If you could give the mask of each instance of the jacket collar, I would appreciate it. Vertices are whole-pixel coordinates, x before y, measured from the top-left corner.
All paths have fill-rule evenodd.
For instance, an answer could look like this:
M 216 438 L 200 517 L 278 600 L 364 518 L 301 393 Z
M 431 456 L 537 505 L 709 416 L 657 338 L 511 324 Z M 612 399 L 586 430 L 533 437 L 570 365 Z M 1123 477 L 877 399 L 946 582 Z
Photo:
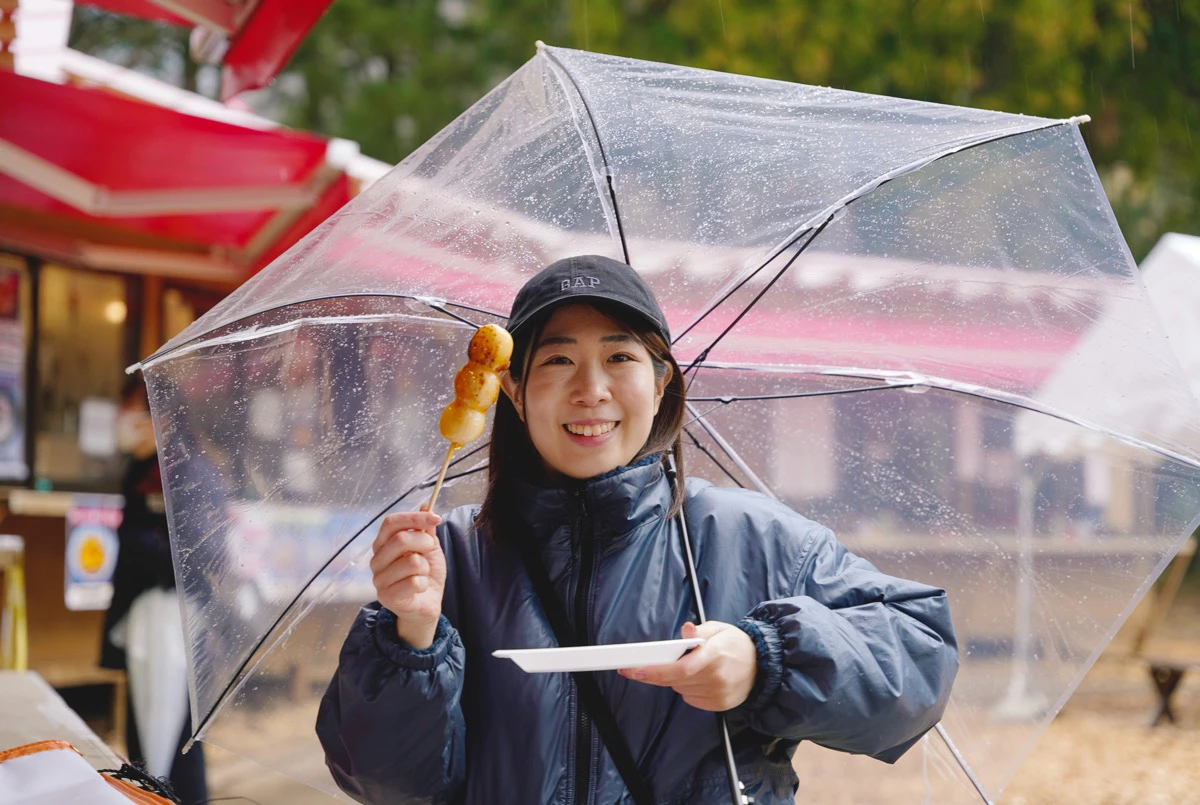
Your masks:
M 671 507 L 671 493 L 660 455 L 652 454 L 631 465 L 619 467 L 605 474 L 588 479 L 560 484 L 537 484 L 518 479 L 515 483 L 514 510 L 534 541 L 547 547 L 567 547 L 580 537 L 577 526 L 585 514 L 590 519 L 593 537 L 606 548 L 621 544 L 644 527 L 661 522 Z

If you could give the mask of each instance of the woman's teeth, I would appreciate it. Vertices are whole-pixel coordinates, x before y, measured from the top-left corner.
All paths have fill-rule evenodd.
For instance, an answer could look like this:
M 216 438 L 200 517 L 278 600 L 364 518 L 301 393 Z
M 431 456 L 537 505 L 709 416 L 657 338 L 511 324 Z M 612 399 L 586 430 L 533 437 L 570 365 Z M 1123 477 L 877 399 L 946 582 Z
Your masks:
M 602 424 L 582 425 L 568 423 L 563 426 L 567 431 L 575 435 L 586 436 L 598 436 L 613 430 L 617 424 L 616 422 L 607 422 Z

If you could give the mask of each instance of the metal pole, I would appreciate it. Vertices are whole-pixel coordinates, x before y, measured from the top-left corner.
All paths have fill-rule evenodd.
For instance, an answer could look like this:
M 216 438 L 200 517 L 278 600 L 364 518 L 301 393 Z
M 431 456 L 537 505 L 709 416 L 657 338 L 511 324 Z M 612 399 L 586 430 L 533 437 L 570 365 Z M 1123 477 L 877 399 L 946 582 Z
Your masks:
M 1030 691 L 1031 666 L 1034 652 L 1033 629 L 1033 587 L 1035 582 L 1034 541 L 1035 514 L 1037 487 L 1044 472 L 1039 460 L 1034 459 L 1030 467 L 1022 470 L 1018 483 L 1018 521 L 1014 624 L 1013 663 L 1008 687 L 1002 700 L 996 705 L 994 713 L 1001 718 L 1024 720 L 1036 717 L 1045 709 L 1045 698 Z

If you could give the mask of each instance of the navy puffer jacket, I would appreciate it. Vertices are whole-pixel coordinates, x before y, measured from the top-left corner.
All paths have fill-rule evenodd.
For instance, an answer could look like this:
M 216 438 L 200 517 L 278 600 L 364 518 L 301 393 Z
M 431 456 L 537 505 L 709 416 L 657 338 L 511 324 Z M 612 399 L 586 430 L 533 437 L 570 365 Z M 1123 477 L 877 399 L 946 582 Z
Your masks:
M 432 647 L 418 652 L 397 639 L 394 616 L 376 602 L 364 608 L 352 628 L 318 714 L 317 730 L 330 769 L 342 789 L 363 803 L 416 803 L 605 805 L 632 802 L 597 733 L 581 711 L 572 680 L 565 674 L 526 674 L 510 661 L 491 657 L 495 649 L 549 647 L 557 644 L 517 550 L 489 539 L 473 527 L 474 508 L 459 508 L 438 529 L 448 566 L 443 615 Z M 759 651 L 757 681 L 748 701 L 728 713 L 740 775 L 759 805 L 792 804 L 798 783 L 789 758 L 801 739 L 893 762 L 941 717 L 957 667 L 957 653 L 944 591 L 885 575 L 841 546 L 830 531 L 766 496 L 689 479 L 686 511 L 708 618 L 738 624 L 754 639 Z M 676 638 L 684 622 L 696 619 L 676 521 L 665 519 L 671 492 L 660 461 L 652 459 L 567 488 L 523 487 L 518 506 L 528 532 L 507 538 L 534 540 L 574 629 L 594 645 Z M 686 705 L 674 691 L 600 671 L 595 676 L 658 803 L 710 803 L 728 800 L 728 790 L 715 715 Z

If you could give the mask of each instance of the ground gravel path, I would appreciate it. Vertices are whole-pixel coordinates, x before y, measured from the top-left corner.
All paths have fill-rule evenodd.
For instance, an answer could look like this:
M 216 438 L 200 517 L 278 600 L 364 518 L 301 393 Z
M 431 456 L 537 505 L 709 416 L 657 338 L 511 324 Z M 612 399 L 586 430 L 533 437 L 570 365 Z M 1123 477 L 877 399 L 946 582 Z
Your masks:
M 1156 701 L 1145 664 L 1128 654 L 1137 612 L 1041 738 L 996 805 L 1200 805 L 1200 674 L 1186 677 L 1173 701 L 1179 723 L 1152 728 L 1147 725 Z M 212 798 L 241 797 L 261 805 L 328 805 L 336 800 L 214 746 L 207 749 Z M 1200 658 L 1200 593 L 1198 589 L 1179 601 L 1157 635 L 1146 648 L 1149 653 Z M 278 736 L 279 757 L 273 761 L 280 769 L 299 761 L 288 755 L 286 731 Z M 861 796 L 851 794 L 845 802 L 871 804 L 893 802 L 883 791 Z M 290 726 L 295 730 L 311 728 L 306 724 Z

